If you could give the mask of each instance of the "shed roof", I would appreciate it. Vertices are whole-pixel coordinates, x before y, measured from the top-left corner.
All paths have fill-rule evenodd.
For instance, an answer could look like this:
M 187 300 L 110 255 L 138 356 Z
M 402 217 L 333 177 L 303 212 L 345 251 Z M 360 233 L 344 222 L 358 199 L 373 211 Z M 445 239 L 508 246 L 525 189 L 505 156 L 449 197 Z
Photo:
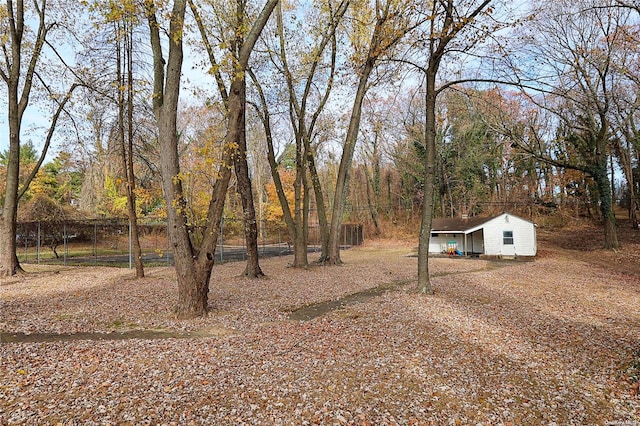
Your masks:
M 489 217 L 473 217 L 465 219 L 459 218 L 451 218 L 433 219 L 431 233 L 464 233 L 466 234 L 474 232 L 483 227 L 483 225 L 500 217 L 507 215 L 517 218 L 520 220 L 530 223 L 535 227 L 535 223 L 512 214 L 508 212 L 502 212 L 504 213 Z
M 471 217 L 466 219 L 458 218 L 449 218 L 433 219 L 431 232 L 445 232 L 454 233 L 458 232 L 462 233 L 468 230 L 491 220 L 498 216 L 492 217 Z

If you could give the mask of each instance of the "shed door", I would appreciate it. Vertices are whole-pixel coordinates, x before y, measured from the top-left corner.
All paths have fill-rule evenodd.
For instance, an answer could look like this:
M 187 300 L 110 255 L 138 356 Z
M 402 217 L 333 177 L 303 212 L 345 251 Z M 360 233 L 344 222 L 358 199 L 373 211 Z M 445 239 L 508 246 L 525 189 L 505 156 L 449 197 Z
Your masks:
M 512 230 L 504 230 L 503 235 L 502 254 L 508 256 L 515 256 L 514 234 Z

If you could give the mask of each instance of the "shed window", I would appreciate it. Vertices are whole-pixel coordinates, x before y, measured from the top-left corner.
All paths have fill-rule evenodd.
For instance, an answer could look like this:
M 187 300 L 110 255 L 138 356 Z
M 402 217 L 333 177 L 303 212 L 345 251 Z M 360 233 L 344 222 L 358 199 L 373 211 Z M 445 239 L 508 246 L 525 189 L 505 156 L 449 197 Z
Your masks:
M 506 245 L 512 245 L 514 244 L 513 235 L 513 231 L 503 231 L 503 244 Z

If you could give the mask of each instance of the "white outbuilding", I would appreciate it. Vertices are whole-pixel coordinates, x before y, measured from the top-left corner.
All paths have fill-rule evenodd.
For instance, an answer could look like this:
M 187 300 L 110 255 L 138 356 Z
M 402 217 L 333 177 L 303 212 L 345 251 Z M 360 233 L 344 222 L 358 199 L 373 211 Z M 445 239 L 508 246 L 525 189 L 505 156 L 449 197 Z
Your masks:
M 529 257 L 536 256 L 537 250 L 536 225 L 532 222 L 509 213 L 504 213 L 494 217 L 475 217 L 459 219 L 433 219 L 429 245 L 429 253 L 446 253 L 456 255 L 477 255 L 492 256 L 504 258 Z

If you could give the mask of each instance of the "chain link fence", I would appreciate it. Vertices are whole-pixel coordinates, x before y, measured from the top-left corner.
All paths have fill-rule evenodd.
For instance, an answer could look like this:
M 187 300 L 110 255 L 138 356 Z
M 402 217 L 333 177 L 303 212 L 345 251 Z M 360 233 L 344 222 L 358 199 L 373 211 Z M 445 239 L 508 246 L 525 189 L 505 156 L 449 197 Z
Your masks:
M 18 259 L 23 263 L 43 263 L 73 265 L 109 265 L 125 267 L 133 267 L 133 262 L 130 227 L 128 219 L 123 218 L 71 221 L 42 221 L 18 223 L 16 238 Z M 173 253 L 169 245 L 166 221 L 162 219 L 144 218 L 139 221 L 138 226 L 139 239 L 143 255 L 143 262 L 148 266 L 168 266 L 173 264 Z M 242 219 L 224 218 L 221 224 L 221 230 L 216 250 L 216 262 L 221 263 L 246 259 L 246 251 L 243 223 Z M 293 253 L 292 241 L 283 222 L 259 221 L 259 256 L 266 257 L 287 255 Z M 343 248 L 364 243 L 363 225 L 359 224 L 343 224 L 340 240 Z M 318 226 L 309 226 L 308 247 L 310 252 L 320 252 L 320 231 Z

